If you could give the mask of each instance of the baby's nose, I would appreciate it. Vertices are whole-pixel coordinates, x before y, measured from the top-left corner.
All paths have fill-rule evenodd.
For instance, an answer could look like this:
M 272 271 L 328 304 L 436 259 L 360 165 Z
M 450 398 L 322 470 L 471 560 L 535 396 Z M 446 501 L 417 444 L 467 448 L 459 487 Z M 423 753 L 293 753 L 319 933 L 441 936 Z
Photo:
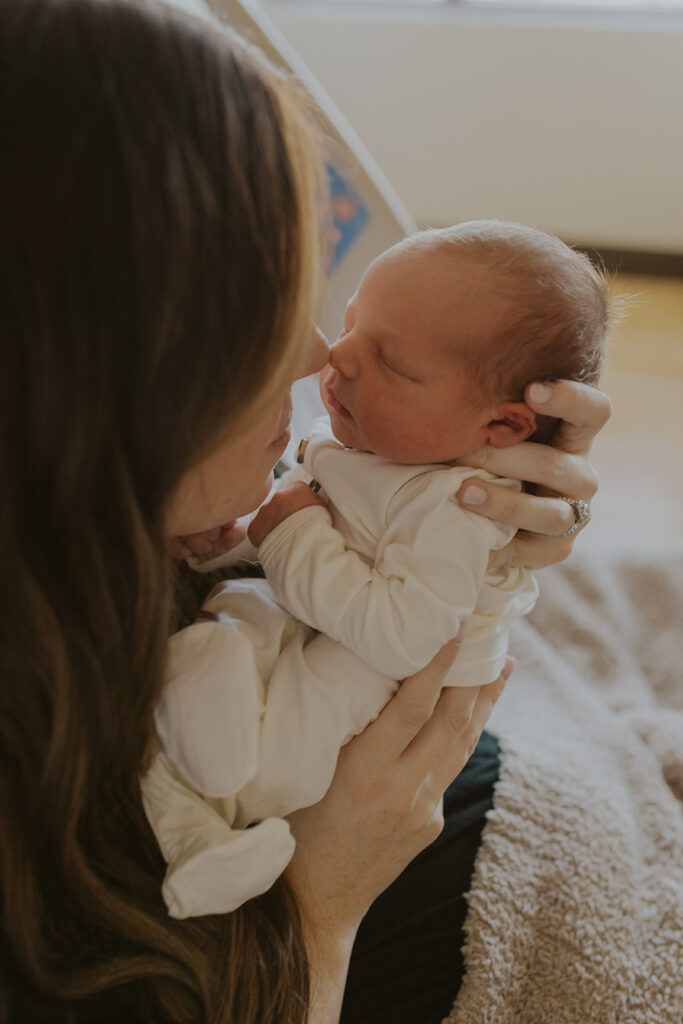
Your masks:
M 329 361 L 333 368 L 338 371 L 341 375 L 348 379 L 354 378 L 358 372 L 358 362 L 352 344 L 345 338 L 341 338 L 331 347 Z

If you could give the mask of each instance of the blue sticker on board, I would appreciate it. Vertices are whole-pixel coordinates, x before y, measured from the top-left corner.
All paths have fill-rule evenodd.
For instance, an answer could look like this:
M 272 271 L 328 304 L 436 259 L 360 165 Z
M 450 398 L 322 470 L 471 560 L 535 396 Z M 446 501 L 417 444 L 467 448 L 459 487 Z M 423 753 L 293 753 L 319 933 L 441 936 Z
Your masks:
M 365 229 L 369 221 L 369 214 L 357 192 L 349 185 L 332 165 L 328 163 L 327 168 L 334 225 L 333 243 L 334 247 L 330 269 L 330 275 L 335 270 L 355 240 Z

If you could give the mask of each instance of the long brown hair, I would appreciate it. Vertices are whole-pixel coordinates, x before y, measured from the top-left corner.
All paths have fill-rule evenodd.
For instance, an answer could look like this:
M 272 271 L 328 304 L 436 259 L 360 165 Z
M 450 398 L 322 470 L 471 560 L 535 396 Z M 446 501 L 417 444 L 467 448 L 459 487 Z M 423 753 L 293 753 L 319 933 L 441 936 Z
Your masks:
M 10 991 L 20 988 L 72 1004 L 106 992 L 146 1021 L 294 1024 L 306 1018 L 307 969 L 296 907 L 284 881 L 232 914 L 183 922 L 169 920 L 159 892 L 165 868 L 141 807 L 139 778 L 153 729 L 153 708 L 163 681 L 166 641 L 174 616 L 174 574 L 164 548 L 163 507 L 184 472 L 223 432 L 240 430 L 291 372 L 308 334 L 316 263 L 315 193 L 317 165 L 309 124 L 295 87 L 229 33 L 208 23 L 141 0 L 4 0 L 0 6 L 0 588 L 0 915 L 0 1019 L 12 1019 Z

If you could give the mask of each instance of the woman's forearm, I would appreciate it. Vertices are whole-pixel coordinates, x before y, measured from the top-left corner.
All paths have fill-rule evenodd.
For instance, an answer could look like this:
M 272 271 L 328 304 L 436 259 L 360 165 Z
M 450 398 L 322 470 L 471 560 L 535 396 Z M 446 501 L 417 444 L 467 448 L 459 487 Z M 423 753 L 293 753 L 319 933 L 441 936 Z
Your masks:
M 288 819 L 297 847 L 285 873 L 296 900 L 309 959 L 311 982 L 308 1024 L 338 1024 L 352 948 L 358 926 L 374 901 L 421 851 L 438 837 L 443 827 L 443 793 L 467 761 L 513 666 L 510 659 L 498 681 L 483 687 L 442 688 L 461 641 L 461 635 L 443 648 L 427 667 L 405 681 L 374 721 L 341 749 L 332 783 L 321 801 L 292 813 Z

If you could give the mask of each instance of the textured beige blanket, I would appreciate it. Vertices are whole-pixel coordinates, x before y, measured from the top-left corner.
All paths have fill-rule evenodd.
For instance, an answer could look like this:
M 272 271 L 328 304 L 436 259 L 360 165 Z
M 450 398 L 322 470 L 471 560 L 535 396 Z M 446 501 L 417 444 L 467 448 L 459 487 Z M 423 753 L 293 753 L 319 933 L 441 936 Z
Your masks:
M 447 1024 L 681 1024 L 683 1020 L 683 550 L 673 554 L 575 554 L 568 564 L 540 573 L 541 596 L 534 614 L 514 628 L 511 650 L 519 662 L 490 724 L 503 749 L 502 773 L 475 870 L 467 917 L 466 978 Z

